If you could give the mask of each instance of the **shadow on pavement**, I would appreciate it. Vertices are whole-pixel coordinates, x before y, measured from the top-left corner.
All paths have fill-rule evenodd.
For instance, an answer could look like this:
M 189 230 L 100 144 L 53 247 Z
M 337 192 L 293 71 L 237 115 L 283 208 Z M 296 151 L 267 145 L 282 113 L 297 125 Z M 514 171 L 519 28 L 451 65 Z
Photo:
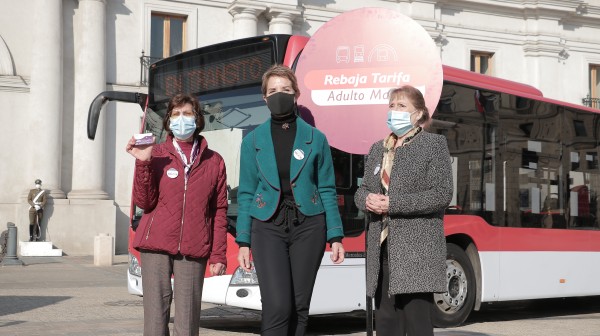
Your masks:
M 482 333 L 478 332 L 462 331 L 444 331 L 440 332 L 436 331 L 434 336 L 490 336 L 490 334 Z
M 24 266 L 30 266 L 42 264 L 51 264 L 64 263 L 64 260 L 60 257 L 22 257 L 19 259 L 23 262 Z
M 363 313 L 351 313 L 346 315 L 336 315 L 314 316 L 309 318 L 308 335 L 346 335 L 355 333 L 366 332 L 366 315 Z
M 236 333 L 245 333 L 260 334 L 260 311 L 256 311 L 225 306 L 206 309 L 202 311 L 201 322 L 200 321 L 201 328 Z M 307 335 L 346 335 L 356 333 L 364 332 L 366 324 L 364 314 L 357 313 L 349 315 L 336 315 L 310 316 Z
M 560 298 L 504 302 L 484 305 L 481 311 L 474 311 L 463 325 L 467 325 L 484 322 L 514 321 L 525 319 L 538 318 L 544 318 L 549 319 L 569 315 L 583 315 L 600 313 L 600 296 L 594 296 L 590 297 Z
M 221 306 L 202 310 L 201 320 L 200 323 L 201 328 L 238 333 L 260 333 L 260 320 L 261 318 L 260 311 L 256 311 L 226 306 Z
M 46 306 L 52 305 L 73 298 L 69 296 L 0 296 L 0 316 L 9 315 L 28 311 Z

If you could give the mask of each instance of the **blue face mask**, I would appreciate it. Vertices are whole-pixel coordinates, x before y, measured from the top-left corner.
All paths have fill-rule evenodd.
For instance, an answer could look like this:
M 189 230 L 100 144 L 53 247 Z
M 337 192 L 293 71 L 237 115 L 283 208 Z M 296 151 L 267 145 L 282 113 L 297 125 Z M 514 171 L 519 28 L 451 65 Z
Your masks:
M 196 128 L 195 117 L 188 117 L 181 115 L 175 118 L 171 118 L 169 126 L 173 134 L 177 139 L 181 140 L 185 140 L 192 136 Z
M 401 136 L 405 134 L 415 126 L 411 122 L 410 115 L 411 117 L 411 113 L 402 111 L 397 111 L 389 110 L 387 120 L 387 125 L 392 132 L 397 136 Z

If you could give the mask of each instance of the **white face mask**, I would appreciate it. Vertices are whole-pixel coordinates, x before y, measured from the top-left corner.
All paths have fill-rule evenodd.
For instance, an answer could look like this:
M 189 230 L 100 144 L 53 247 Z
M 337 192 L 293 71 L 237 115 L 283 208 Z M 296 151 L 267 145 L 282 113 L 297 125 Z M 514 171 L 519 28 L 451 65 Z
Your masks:
M 399 137 L 405 134 L 413 128 L 414 126 L 411 121 L 411 112 L 389 110 L 388 112 L 387 125 L 394 134 Z
M 182 140 L 188 139 L 192 135 L 196 129 L 195 117 L 188 117 L 181 115 L 177 117 L 170 119 L 170 124 L 169 126 L 173 134 L 177 139 Z

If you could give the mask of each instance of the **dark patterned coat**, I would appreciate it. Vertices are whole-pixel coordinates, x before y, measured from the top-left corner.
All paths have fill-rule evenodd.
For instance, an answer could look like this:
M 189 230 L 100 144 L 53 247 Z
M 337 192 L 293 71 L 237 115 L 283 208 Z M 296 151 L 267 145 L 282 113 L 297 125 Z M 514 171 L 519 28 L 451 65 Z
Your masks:
M 396 149 L 389 185 L 389 213 L 390 217 L 388 241 L 390 276 L 389 295 L 422 292 L 446 292 L 445 269 L 446 248 L 443 224 L 444 211 L 451 201 L 453 189 L 451 163 L 446 141 L 443 136 L 425 132 L 421 132 L 407 145 Z M 372 146 L 367 157 L 362 184 L 355 194 L 355 202 L 358 208 L 366 212 L 366 198 L 369 193 L 381 193 L 380 172 L 384 149 L 382 140 Z M 373 298 L 378 284 L 380 249 L 379 239 L 382 227 L 381 216 L 371 213 L 368 234 L 367 269 L 367 295 Z

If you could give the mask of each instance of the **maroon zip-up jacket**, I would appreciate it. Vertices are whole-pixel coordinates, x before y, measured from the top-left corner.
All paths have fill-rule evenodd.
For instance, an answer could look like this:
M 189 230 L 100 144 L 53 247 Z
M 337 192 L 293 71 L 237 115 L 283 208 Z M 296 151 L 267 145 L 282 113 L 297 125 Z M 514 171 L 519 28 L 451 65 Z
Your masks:
M 167 252 L 172 255 L 180 254 L 186 256 L 198 258 L 209 258 L 209 264 L 220 263 L 226 265 L 227 192 L 226 171 L 224 161 L 218 153 L 209 149 L 206 140 L 200 135 L 199 140 L 199 154 L 191 168 L 186 189 L 184 179 L 184 165 L 172 142 L 173 137 L 169 135 L 166 141 L 153 147 L 151 161 L 136 161 L 136 167 L 133 192 L 133 202 L 144 210 L 132 246 L 137 249 Z

